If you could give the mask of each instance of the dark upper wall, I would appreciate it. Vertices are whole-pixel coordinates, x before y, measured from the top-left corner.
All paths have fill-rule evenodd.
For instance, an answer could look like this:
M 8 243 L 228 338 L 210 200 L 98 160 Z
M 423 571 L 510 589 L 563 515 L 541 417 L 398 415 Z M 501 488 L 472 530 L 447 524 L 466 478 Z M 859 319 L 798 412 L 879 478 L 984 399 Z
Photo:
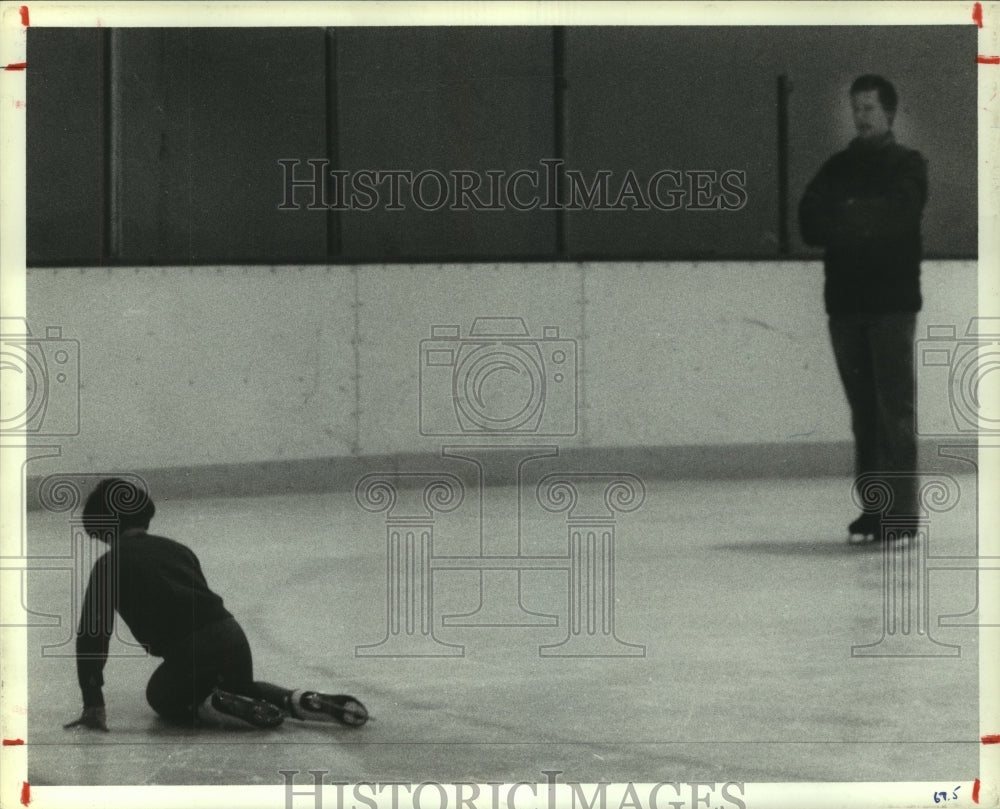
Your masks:
M 106 69 L 102 44 L 107 32 L 100 29 L 75 30 L 29 29 L 28 54 L 34 62 L 27 74 L 26 166 L 27 262 L 97 264 L 107 252 L 106 133 L 104 85 Z
M 968 27 L 864 28 L 367 28 L 319 29 L 28 29 L 28 262 L 35 264 L 293 263 L 297 262 L 589 258 L 779 257 L 777 76 L 788 76 L 788 212 L 791 255 L 807 254 L 796 233 L 795 205 L 804 185 L 826 157 L 846 144 L 852 134 L 846 94 L 853 76 L 878 71 L 894 80 L 902 98 L 895 129 L 900 140 L 921 150 L 929 161 L 931 193 L 924 224 L 926 253 L 934 257 L 976 255 L 976 28 Z M 408 201 L 403 210 L 386 210 L 387 198 L 372 211 L 305 210 L 308 188 L 295 191 L 302 210 L 279 210 L 284 190 L 280 159 L 298 160 L 297 177 L 309 172 L 306 160 L 320 159 L 341 170 L 467 170 L 485 181 L 489 171 L 541 170 L 547 158 L 561 158 L 588 183 L 607 170 L 611 195 L 616 197 L 629 170 L 644 184 L 660 169 L 746 172 L 739 210 L 612 211 L 570 210 L 424 211 Z M 432 176 L 424 188 L 435 197 Z

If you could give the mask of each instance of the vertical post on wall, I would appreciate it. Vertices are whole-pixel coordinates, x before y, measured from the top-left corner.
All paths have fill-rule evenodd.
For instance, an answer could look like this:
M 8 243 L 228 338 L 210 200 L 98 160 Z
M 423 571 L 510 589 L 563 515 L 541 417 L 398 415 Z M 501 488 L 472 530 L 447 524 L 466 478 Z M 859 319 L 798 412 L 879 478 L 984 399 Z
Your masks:
M 789 195 L 788 190 L 788 97 L 790 93 L 790 83 L 786 74 L 782 74 L 777 77 L 777 165 L 778 187 L 778 249 L 780 255 L 788 255 L 790 251 L 788 216 Z
M 553 156 L 556 160 L 563 161 L 565 153 L 565 140 L 567 112 L 566 104 L 565 53 L 565 27 L 555 26 L 553 30 L 553 95 L 554 115 L 553 126 L 554 152 Z M 555 213 L 555 260 L 563 260 L 567 259 L 566 250 L 565 217 L 566 213 L 563 205 L 559 204 Z M 562 176 L 561 166 L 557 171 L 557 178 Z
M 122 110 L 121 29 L 110 29 L 106 37 L 107 59 L 106 82 L 108 103 L 106 105 L 106 137 L 109 145 L 106 164 L 107 226 L 107 259 L 112 263 L 117 263 L 122 253 L 122 223 L 121 219 L 122 181 Z
M 111 256 L 110 239 L 112 218 L 111 209 L 111 157 L 112 149 L 110 132 L 111 112 L 111 64 L 110 29 L 99 28 L 97 32 L 98 66 L 100 81 L 100 108 L 98 112 L 98 124 L 100 136 L 100 152 L 101 168 L 99 181 L 100 229 L 99 239 L 100 265 L 107 265 Z
M 338 94 L 338 61 L 336 29 L 328 27 L 325 31 L 325 96 L 326 156 L 329 162 L 327 169 L 332 170 L 339 167 Z M 341 255 L 342 247 L 340 212 L 334 208 L 328 208 L 326 216 L 326 262 L 333 261 Z
M 100 124 L 102 151 L 101 158 L 102 162 L 100 199 L 101 213 L 100 258 L 103 265 L 116 263 L 120 254 L 121 230 L 120 189 L 121 179 L 121 58 L 120 31 L 113 29 L 99 29 L 98 38 L 100 57 L 101 94 Z

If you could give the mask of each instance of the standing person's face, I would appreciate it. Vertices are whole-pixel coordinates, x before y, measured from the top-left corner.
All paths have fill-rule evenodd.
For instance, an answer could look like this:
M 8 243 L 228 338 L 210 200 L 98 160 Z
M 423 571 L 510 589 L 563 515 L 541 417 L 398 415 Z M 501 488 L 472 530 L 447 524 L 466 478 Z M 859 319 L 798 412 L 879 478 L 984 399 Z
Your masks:
M 859 136 L 863 138 L 873 138 L 884 134 L 891 129 L 891 124 L 888 114 L 883 107 L 879 99 L 877 90 L 870 90 L 854 93 L 851 98 L 854 122 Z

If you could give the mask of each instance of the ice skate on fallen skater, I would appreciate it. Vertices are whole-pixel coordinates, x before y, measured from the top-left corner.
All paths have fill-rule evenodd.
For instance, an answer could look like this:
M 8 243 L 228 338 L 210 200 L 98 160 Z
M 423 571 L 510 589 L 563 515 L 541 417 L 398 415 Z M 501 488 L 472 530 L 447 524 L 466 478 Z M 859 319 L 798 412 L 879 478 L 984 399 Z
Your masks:
M 216 688 L 211 695 L 211 706 L 221 714 L 239 719 L 255 727 L 265 729 L 277 727 L 281 725 L 285 717 L 284 713 L 280 708 L 265 701 L 232 693 Z
M 333 721 L 349 727 L 360 727 L 368 721 L 370 717 L 366 708 L 360 701 L 350 695 L 332 695 L 311 691 L 294 691 L 290 700 L 292 716 L 301 720 L 322 721 Z

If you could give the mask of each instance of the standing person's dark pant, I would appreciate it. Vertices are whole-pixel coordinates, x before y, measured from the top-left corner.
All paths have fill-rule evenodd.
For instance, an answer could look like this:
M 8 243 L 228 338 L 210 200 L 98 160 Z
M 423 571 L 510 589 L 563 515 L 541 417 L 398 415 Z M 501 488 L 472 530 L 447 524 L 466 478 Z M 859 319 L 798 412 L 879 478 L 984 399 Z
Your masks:
M 829 327 L 836 363 L 850 407 L 855 444 L 855 474 L 883 473 L 893 496 L 890 513 L 911 517 L 917 513 L 917 456 L 914 417 L 915 388 L 913 350 L 916 314 L 911 312 L 881 314 L 869 313 L 830 316 Z
M 148 683 L 146 693 L 149 704 L 158 714 L 169 721 L 190 724 L 196 721 L 198 708 L 216 687 L 237 694 L 265 700 L 285 708 L 291 691 L 266 683 L 254 682 L 251 651 L 246 637 L 239 623 L 233 617 L 200 628 L 164 655 L 164 662 L 155 670 Z

